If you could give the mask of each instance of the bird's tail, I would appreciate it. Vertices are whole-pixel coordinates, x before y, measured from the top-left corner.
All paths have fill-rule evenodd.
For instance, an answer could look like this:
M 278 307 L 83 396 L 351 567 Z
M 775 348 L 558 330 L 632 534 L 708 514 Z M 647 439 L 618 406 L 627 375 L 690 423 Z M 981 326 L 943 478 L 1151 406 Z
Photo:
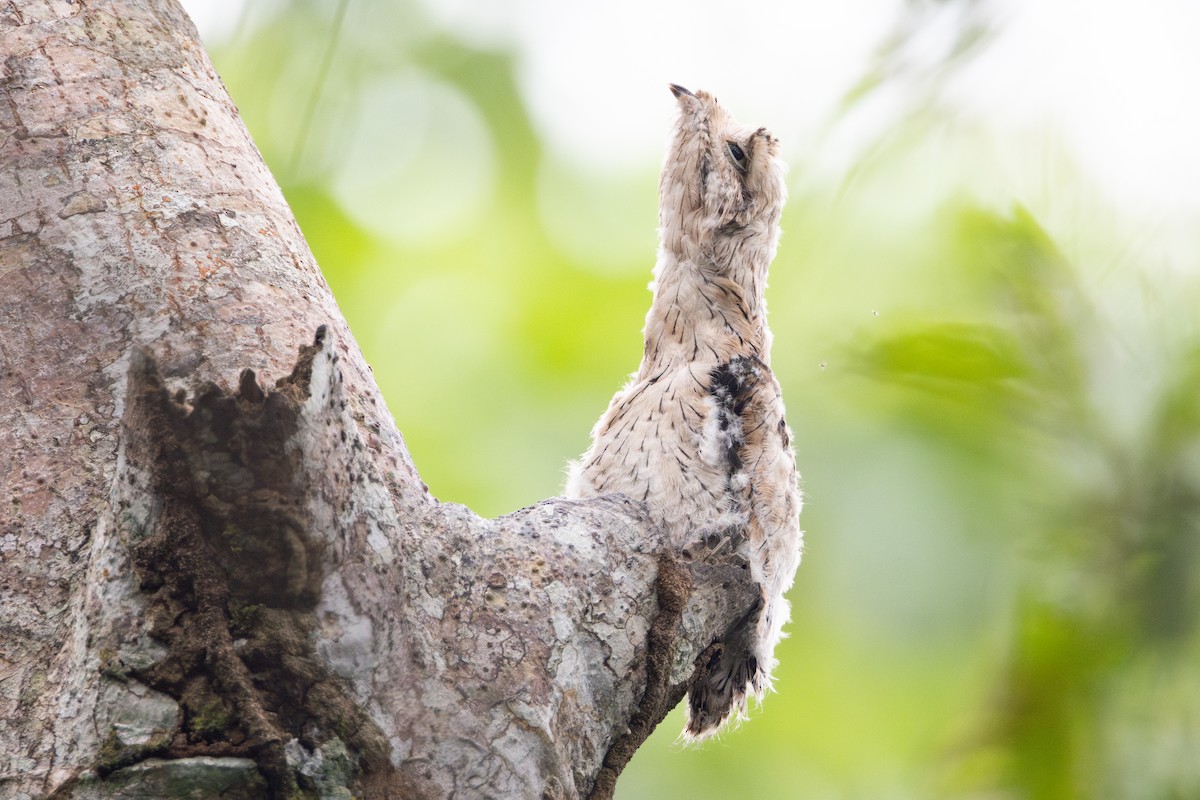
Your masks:
M 689 691 L 684 738 L 695 741 L 702 740 L 717 732 L 730 717 L 745 719 L 748 695 L 760 699 L 767 688 L 768 674 L 756 653 L 757 629 L 762 606 L 760 601 L 731 629 L 704 667 L 704 672 Z

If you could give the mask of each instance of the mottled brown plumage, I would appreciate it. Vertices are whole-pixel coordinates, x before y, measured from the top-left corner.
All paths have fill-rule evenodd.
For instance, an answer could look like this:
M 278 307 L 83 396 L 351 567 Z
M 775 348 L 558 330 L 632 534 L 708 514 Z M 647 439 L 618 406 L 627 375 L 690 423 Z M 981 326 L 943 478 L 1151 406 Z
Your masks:
M 762 699 L 776 662 L 773 653 L 790 611 L 785 596 L 799 562 L 802 539 L 798 518 L 801 500 L 779 386 L 769 367 L 771 340 L 763 294 L 779 233 L 779 221 L 786 194 L 777 140 L 762 128 L 746 128 L 735 121 L 711 95 L 671 85 L 680 111 L 660 178 L 660 249 L 653 282 L 654 300 L 646 319 L 644 356 L 638 369 L 595 426 L 591 448 L 571 468 L 566 493 L 577 498 L 617 492 L 643 502 L 666 527 L 683 557 L 709 558 L 729 549 L 746 560 L 761 589 L 761 603 L 747 611 L 745 622 L 724 639 L 721 651 L 689 695 L 686 735 L 700 739 L 715 732 L 730 715 L 744 715 L 747 694 Z

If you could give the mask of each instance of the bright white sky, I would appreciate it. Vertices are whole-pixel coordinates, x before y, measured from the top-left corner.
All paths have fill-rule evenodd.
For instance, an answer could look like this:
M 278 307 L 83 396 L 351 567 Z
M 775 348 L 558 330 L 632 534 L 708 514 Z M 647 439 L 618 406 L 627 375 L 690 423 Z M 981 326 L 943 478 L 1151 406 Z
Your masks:
M 510 49 L 517 54 L 522 88 L 537 124 L 553 151 L 601 169 L 641 168 L 658 161 L 674 108 L 663 97 L 667 81 L 714 90 L 741 120 L 768 122 L 790 153 L 803 153 L 805 162 L 835 172 L 885 129 L 926 72 L 951 43 L 952 16 L 967 9 L 1001 23 L 1001 35 L 936 95 L 1001 136 L 1051 136 L 1063 143 L 1114 204 L 1150 218 L 1200 215 L 1200 4 L 1192 0 L 997 0 L 928 5 L 922 26 L 899 60 L 911 68 L 909 85 L 878 93 L 866 108 L 830 127 L 837 101 L 865 72 L 882 39 L 893 30 L 904 4 L 901 0 L 745 0 L 735 3 L 706 0 L 611 0 L 599 4 L 556 0 L 420 0 L 432 18 L 465 39 Z M 208 41 L 230 34 L 244 0 L 183 0 Z

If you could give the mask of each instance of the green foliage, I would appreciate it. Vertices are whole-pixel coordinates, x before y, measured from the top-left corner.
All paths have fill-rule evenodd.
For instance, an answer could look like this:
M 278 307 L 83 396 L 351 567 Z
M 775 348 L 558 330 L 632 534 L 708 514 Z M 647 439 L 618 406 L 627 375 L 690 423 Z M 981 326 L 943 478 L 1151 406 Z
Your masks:
M 769 294 L 775 339 L 774 367 L 784 385 L 806 492 L 807 555 L 792 593 L 795 617 L 782 650 L 777 690 L 751 722 L 697 751 L 672 743 L 682 719 L 668 719 L 619 783 L 619 797 L 1187 797 L 1200 795 L 1200 685 L 1192 675 L 1200 653 L 1200 342 L 1191 323 L 1196 282 L 1139 265 L 1114 225 L 1072 228 L 1065 248 L 1030 209 L 972 201 L 989 173 L 948 171 L 926 142 L 935 133 L 972 153 L 976 132 L 947 133 L 934 112 L 909 120 L 841 185 L 812 185 L 793 195 Z M 309 131 L 295 130 L 305 112 L 330 11 L 299 3 L 264 26 L 248 27 L 214 56 L 249 126 L 280 179 L 432 492 L 487 514 L 501 514 L 559 492 L 565 462 L 583 450 L 591 426 L 638 359 L 654 245 L 654 164 L 635 175 L 595 175 L 546 151 L 517 92 L 512 54 L 485 51 L 437 30 L 412 7 L 351 7 Z M 408 165 L 377 202 L 450 203 L 429 184 L 446 118 L 478 126 L 488 181 L 434 233 L 380 230 L 338 183 L 343 151 L 378 110 L 368 86 L 395 84 L 425 104 L 402 119 L 395 159 Z M 1064 167 L 1057 194 L 1089 196 L 1088 181 Z M 886 80 L 886 52 L 847 104 Z M 981 29 L 969 28 L 955 58 L 987 43 Z M 919 179 L 924 203 L 903 199 Z M 804 159 L 793 156 L 793 174 L 805 175 Z

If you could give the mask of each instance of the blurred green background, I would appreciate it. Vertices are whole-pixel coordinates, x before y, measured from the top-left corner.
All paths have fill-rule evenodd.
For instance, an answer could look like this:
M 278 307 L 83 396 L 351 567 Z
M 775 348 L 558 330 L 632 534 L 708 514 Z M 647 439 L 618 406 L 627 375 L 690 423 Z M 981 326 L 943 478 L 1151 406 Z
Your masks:
M 784 135 L 791 195 L 769 292 L 775 369 L 783 385 L 805 490 L 806 557 L 791 595 L 794 611 L 774 693 L 750 722 L 697 750 L 679 745 L 677 711 L 637 756 L 619 783 L 618 798 L 1200 798 L 1200 336 L 1195 323 L 1200 245 L 1194 168 L 1170 115 L 1194 104 L 1194 61 L 1153 61 L 1170 49 L 1171 18 L 1150 29 L 1075 4 L 1032 31 L 1011 3 L 862 2 L 842 27 L 858 50 L 811 51 L 828 7 L 776 4 L 678 6 L 679 18 L 638 3 L 570 10 L 547 3 L 252 2 L 193 4 L 217 66 L 288 198 L 434 495 L 494 517 L 559 493 L 565 463 L 585 449 L 592 424 L 638 361 L 655 245 L 657 160 L 674 112 L 666 81 L 715 90 L 738 118 Z M 1152 69 L 1130 84 L 1087 80 L 1093 69 L 1102 77 L 1149 58 Z M 694 42 L 669 40 L 683 14 L 714 17 L 686 23 Z M 824 72 L 789 61 L 788 37 Z M 1085 115 L 1112 106 L 1122 127 Z M 1126 132 L 1114 150 L 1089 134 Z M 772 28 L 772 41 L 753 40 L 745 28 Z M 1042 103 L 999 112 L 1041 91 Z M 611 13 L 632 38 L 612 38 Z M 1070 105 L 1092 93 L 1100 106 Z

